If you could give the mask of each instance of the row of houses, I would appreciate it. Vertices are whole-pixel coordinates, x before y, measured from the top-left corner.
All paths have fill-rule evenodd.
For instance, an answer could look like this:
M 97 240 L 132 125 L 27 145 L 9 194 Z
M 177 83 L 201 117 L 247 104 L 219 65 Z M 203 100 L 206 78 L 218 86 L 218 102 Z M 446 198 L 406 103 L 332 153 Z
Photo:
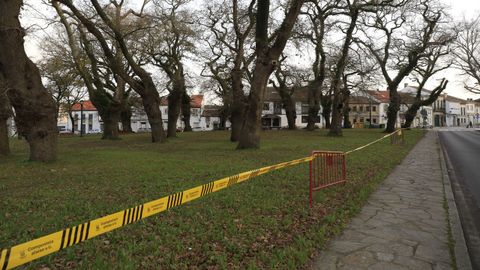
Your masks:
M 462 99 L 444 93 L 430 106 L 425 106 L 420 109 L 413 123 L 413 127 L 440 127 L 465 126 L 469 124 L 480 125 L 480 100 Z M 354 127 L 360 127 L 366 124 L 381 127 L 387 123 L 387 112 L 389 104 L 389 91 L 367 91 L 351 96 L 349 102 L 349 119 Z M 58 128 L 60 132 L 69 133 L 73 131 L 79 133 L 82 128 L 85 134 L 100 133 L 103 129 L 103 122 L 92 102 L 86 100 L 83 105 L 75 104 L 72 109 L 75 120 L 73 124 L 67 113 L 60 113 L 58 120 Z M 194 131 L 209 131 L 221 128 L 220 106 L 204 104 L 204 95 L 191 95 L 191 110 L 190 124 Z M 286 128 L 288 124 L 285 110 L 278 92 L 272 88 L 267 88 L 264 98 L 262 117 L 262 125 L 264 129 Z M 295 122 L 297 127 L 302 128 L 307 125 L 308 113 L 308 90 L 304 86 L 295 90 L 292 95 L 295 106 Z M 147 116 L 141 108 L 132 108 L 131 128 L 135 132 L 150 132 L 150 126 Z M 400 127 L 405 121 L 405 113 L 413 96 L 417 89 L 411 86 L 406 85 L 400 92 L 403 101 L 398 116 L 396 126 Z M 166 99 L 162 99 L 160 107 L 165 128 L 167 128 L 168 118 L 168 104 Z M 319 110 L 316 123 L 320 127 L 325 127 L 325 120 L 321 115 L 322 109 Z M 182 130 L 185 126 L 181 115 L 177 123 L 178 130 Z M 10 119 L 9 124 L 14 134 L 14 121 Z M 431 92 L 427 90 L 423 90 L 422 95 L 427 96 Z M 230 125 L 228 119 L 224 128 L 228 129 Z M 83 112 L 83 122 L 80 119 Z
M 73 131 L 79 133 L 82 128 L 85 134 L 101 133 L 103 129 L 103 122 L 97 110 L 91 101 L 86 101 L 81 105 L 76 103 L 72 108 L 72 113 L 75 120 L 73 124 L 71 119 L 67 113 L 61 113 L 58 119 L 58 128 L 60 132 L 69 133 Z M 218 129 L 220 125 L 220 116 L 218 112 L 221 107 L 213 105 L 204 105 L 204 99 L 203 95 L 192 95 L 190 105 L 191 109 L 190 124 L 194 131 L 206 131 Z M 134 132 L 149 132 L 151 129 L 147 116 L 144 110 L 140 108 L 132 107 L 131 127 Z M 160 106 L 164 128 L 167 129 L 168 119 L 168 104 L 166 99 L 162 99 Z M 177 122 L 177 127 L 180 131 L 184 129 L 184 122 L 181 115 Z M 120 130 L 122 128 L 121 123 L 119 123 Z M 83 122 L 81 116 L 83 113 Z
M 443 93 L 431 106 L 423 106 L 418 112 L 412 124 L 413 127 L 443 127 L 466 126 L 471 122 L 474 125 L 480 125 L 480 100 L 466 99 L 462 99 Z M 349 102 L 349 119 L 353 126 L 360 127 L 366 124 L 379 127 L 383 127 L 387 122 L 387 112 L 390 100 L 388 91 L 378 91 L 365 91 L 351 96 Z M 267 89 L 263 113 L 262 124 L 267 127 L 287 127 L 287 120 L 286 115 L 281 103 L 280 97 L 274 89 Z M 306 88 L 300 88 L 293 93 L 292 97 L 295 103 L 296 111 L 296 123 L 297 127 L 305 127 L 307 123 L 308 109 L 308 93 Z M 412 102 L 417 88 L 406 85 L 400 91 L 402 102 L 397 117 L 396 126 L 399 127 L 405 122 L 405 114 Z M 325 121 L 321 116 L 321 109 L 317 119 L 317 125 L 324 127 Z M 421 95 L 425 98 L 432 92 L 428 90 L 423 90 Z

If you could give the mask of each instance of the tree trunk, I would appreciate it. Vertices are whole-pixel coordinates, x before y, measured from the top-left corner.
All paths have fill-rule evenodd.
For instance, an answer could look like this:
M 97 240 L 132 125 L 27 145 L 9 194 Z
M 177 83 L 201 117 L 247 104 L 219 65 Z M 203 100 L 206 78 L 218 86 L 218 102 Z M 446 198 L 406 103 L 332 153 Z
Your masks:
M 343 104 L 341 101 L 341 93 L 339 93 L 339 90 L 335 90 L 336 92 L 334 95 L 333 104 L 332 117 L 332 121 L 328 135 L 331 136 L 341 136 L 343 135 L 342 128 L 342 118 Z
M 325 123 L 325 127 L 326 129 L 330 129 L 331 125 L 330 116 L 331 118 L 331 105 L 329 104 L 324 106 L 323 105 L 322 112 L 322 116 L 324 119 Z
M 21 27 L 19 20 L 19 15 L 23 2 L 20 0 L 12 0 L 8 1 L 0 1 L 0 75 L 2 75 L 5 82 L 11 104 L 15 109 L 17 127 L 21 135 L 25 137 L 30 147 L 30 160 L 47 162 L 56 160 L 57 138 L 57 128 L 55 116 L 55 105 L 51 97 L 48 92 L 42 84 L 40 74 L 38 69 L 35 65 L 27 56 L 24 49 L 24 31 Z
M 102 139 L 115 140 L 121 139 L 119 137 L 119 132 L 118 123 L 120 119 L 120 111 L 118 110 L 113 110 L 106 116 L 102 116 L 102 118 L 104 122 L 104 128 L 103 132 Z
M 69 110 L 68 114 L 72 123 L 72 127 L 71 131 L 72 135 L 74 134 L 75 130 L 75 125 L 76 123 L 75 118 L 71 110 Z
M 309 106 L 307 121 L 307 125 L 306 130 L 309 131 L 314 131 L 316 126 L 316 120 L 318 117 L 318 113 L 320 109 L 320 105 L 319 101 L 320 99 L 319 95 L 320 95 L 318 87 L 320 87 L 315 83 L 309 87 L 309 94 L 308 98 Z
M 399 110 L 400 104 L 400 98 L 398 94 L 397 89 L 389 89 L 390 97 L 390 103 L 387 112 L 387 118 L 388 116 L 387 124 L 386 128 L 384 132 L 389 133 L 390 133 L 394 132 L 396 127 L 395 127 L 397 119 L 397 114 Z
M 290 100 L 290 102 L 286 103 L 285 104 L 285 110 L 288 124 L 288 128 L 291 130 L 295 130 L 296 128 L 295 119 L 296 121 L 296 110 L 294 102 Z
M 176 135 L 177 123 L 181 108 L 181 102 L 182 94 L 179 90 L 175 89 L 173 89 L 173 90 L 168 97 L 168 122 L 167 137 L 171 138 L 172 137 L 176 137 Z
M 250 93 L 248 101 L 248 109 L 246 110 L 245 117 L 242 128 L 242 131 L 237 149 L 256 148 L 260 147 L 261 116 L 263 105 L 263 98 L 266 88 L 269 76 L 273 70 L 271 64 L 264 64 L 269 62 L 267 61 L 258 59 L 256 65 Z
M 343 128 L 349 129 L 353 127 L 352 126 L 351 122 L 349 118 L 349 111 L 345 109 L 344 111 L 343 120 Z
M 231 79 L 232 81 L 232 86 L 233 98 L 231 106 L 231 118 L 230 116 L 231 123 L 231 132 L 230 141 L 235 142 L 239 141 L 241 135 L 242 127 L 244 121 L 245 107 L 245 101 L 246 97 L 243 91 L 242 77 L 242 73 L 238 67 L 232 71 Z
M 122 129 L 123 133 L 133 133 L 132 126 L 131 128 L 131 123 L 132 111 L 130 106 L 128 105 L 126 105 L 122 110 L 120 115 L 122 124 Z
M 8 120 L 11 116 L 12 114 L 10 104 L 7 97 L 6 93 L 3 93 L 2 82 L 0 81 L 0 95 L 0 157 L 1 155 L 5 156 L 10 154 L 9 143 L 9 139 Z
M 288 128 L 291 130 L 295 130 L 296 128 L 295 120 L 296 118 L 296 111 L 295 104 L 291 96 L 292 95 L 288 93 L 288 88 L 285 86 L 281 86 L 276 90 L 279 92 L 283 106 L 285 110 L 286 115 L 288 124 Z
M 419 109 L 420 109 L 420 105 L 415 103 L 413 104 L 412 104 L 406 112 L 405 115 L 405 122 L 403 126 L 401 127 L 406 128 L 410 128 L 412 123 L 416 116 Z
M 349 118 L 350 106 L 349 108 L 350 92 L 348 89 L 344 91 L 345 93 L 343 109 L 343 127 L 346 128 L 352 128 L 352 125 Z M 372 121 L 371 119 L 370 121 Z
M 9 133 L 8 129 L 7 118 L 0 117 L 0 156 L 6 156 L 10 154 L 9 141 Z
M 144 93 L 143 91 L 142 100 L 143 106 L 148 118 L 149 123 L 151 127 L 151 134 L 152 142 L 156 143 L 157 142 L 161 143 L 166 141 L 166 137 L 165 132 L 163 126 L 163 122 L 159 106 L 160 104 L 159 100 L 158 93 L 152 80 L 152 85 L 147 88 L 146 86 Z
M 187 93 L 183 93 L 181 109 L 185 128 L 184 127 L 184 132 L 191 132 L 192 130 L 192 128 L 190 124 L 191 112 L 191 106 L 190 102 L 191 100 L 190 96 Z

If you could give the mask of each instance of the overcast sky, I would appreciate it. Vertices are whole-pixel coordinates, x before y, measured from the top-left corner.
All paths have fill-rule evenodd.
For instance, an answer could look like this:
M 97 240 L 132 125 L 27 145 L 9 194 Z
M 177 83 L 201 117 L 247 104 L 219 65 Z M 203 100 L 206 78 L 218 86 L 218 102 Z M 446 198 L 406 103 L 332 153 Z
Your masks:
M 25 47 L 28 55 L 35 61 L 41 59 L 41 55 L 39 51 L 38 37 L 49 32 L 51 28 L 49 28 L 45 31 L 39 29 L 45 26 L 45 22 L 42 18 L 44 14 L 48 13 L 41 3 L 41 0 L 26 0 L 25 3 L 35 8 L 27 8 L 28 12 L 24 12 L 22 15 L 22 24 L 25 26 L 36 26 L 31 29 L 35 29 L 27 35 Z M 480 15 L 480 0 L 442 0 L 446 5 L 450 7 L 452 16 L 455 20 L 459 20 L 463 17 L 469 18 L 473 18 Z M 480 98 L 480 95 L 474 95 L 464 90 L 463 85 L 465 78 L 462 78 L 457 70 L 451 69 L 440 75 L 436 78 L 446 77 L 450 83 L 445 91 L 449 94 L 463 98 L 471 97 L 476 99 Z M 426 86 L 432 88 L 438 83 L 438 82 L 434 79 Z M 384 85 L 379 85 L 380 90 L 386 86 Z

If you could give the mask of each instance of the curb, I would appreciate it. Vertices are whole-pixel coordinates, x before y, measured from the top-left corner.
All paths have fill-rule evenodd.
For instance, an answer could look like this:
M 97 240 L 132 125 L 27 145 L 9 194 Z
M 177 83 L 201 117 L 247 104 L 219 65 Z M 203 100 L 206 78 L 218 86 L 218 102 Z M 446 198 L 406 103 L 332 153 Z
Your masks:
M 454 251 L 456 259 L 456 265 L 457 269 L 464 269 L 468 270 L 472 269 L 471 261 L 466 244 L 464 234 L 460 220 L 456 203 L 454 197 L 452 187 L 452 183 L 448 173 L 447 164 L 446 158 L 444 154 L 444 150 L 440 143 L 438 132 L 439 131 L 435 131 L 436 141 L 438 148 L 443 179 L 442 178 L 445 192 L 445 198 L 448 204 L 448 212 L 452 233 L 455 243 L 454 247 Z

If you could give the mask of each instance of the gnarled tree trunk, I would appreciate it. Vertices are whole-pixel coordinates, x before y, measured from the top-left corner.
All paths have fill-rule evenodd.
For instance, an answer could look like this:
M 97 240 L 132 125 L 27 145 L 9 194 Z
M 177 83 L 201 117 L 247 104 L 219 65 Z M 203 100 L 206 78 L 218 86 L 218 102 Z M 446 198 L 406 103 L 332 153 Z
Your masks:
M 186 93 L 184 93 L 182 98 L 182 102 L 181 109 L 183 120 L 185 128 L 184 127 L 184 132 L 188 132 L 192 131 L 192 128 L 190 123 L 191 113 L 191 107 L 190 103 L 191 99 L 189 95 Z
M 390 101 L 389 106 L 387 112 L 387 116 L 388 118 L 386 127 L 385 131 L 386 133 L 390 133 L 394 132 L 396 128 L 397 114 L 400 108 L 400 97 L 397 91 L 397 89 L 391 89 L 389 90 L 390 96 Z
M 239 68 L 235 68 L 232 72 L 231 77 L 233 98 L 231 106 L 231 114 L 230 118 L 231 122 L 231 134 L 230 141 L 235 142 L 239 141 L 241 135 L 243 122 L 244 122 L 245 112 L 245 106 L 246 98 L 243 89 L 242 76 L 242 72 Z
M 1 79 L 2 76 L 0 74 L 0 155 L 5 156 L 10 154 L 9 139 L 8 120 L 12 115 L 11 107 L 6 93 L 6 89 L 4 89 Z
M 102 139 L 115 140 L 119 139 L 119 131 L 118 124 L 120 120 L 120 110 L 110 110 L 110 111 L 109 115 L 106 115 L 102 116 L 102 117 L 104 124 L 104 128 L 103 132 Z
M 121 113 L 120 118 L 121 116 L 122 129 L 123 133 L 132 133 L 133 131 L 131 126 L 131 122 L 132 112 L 131 108 L 129 105 L 125 105 L 122 110 Z
M 263 94 L 265 93 L 269 75 L 270 75 L 273 70 L 273 66 L 267 61 L 263 61 L 259 59 L 256 66 L 254 76 L 252 83 L 252 90 L 250 93 L 248 100 L 248 108 L 246 112 L 243 124 L 242 131 L 237 148 L 239 149 L 252 148 L 260 148 L 261 115 L 263 106 Z
M 316 119 L 318 118 L 318 114 L 320 110 L 320 89 L 317 88 L 319 88 L 318 83 L 315 82 L 310 85 L 308 99 L 309 105 L 307 123 L 306 130 L 311 131 L 315 130 L 316 126 Z
M 0 117 L 0 156 L 6 156 L 10 154 L 9 141 L 8 127 L 7 122 L 7 118 Z
M 47 162 L 56 160 L 57 140 L 57 128 L 55 116 L 55 105 L 51 97 L 48 92 L 42 84 L 39 71 L 35 64 L 27 57 L 24 48 L 24 42 L 23 38 L 25 33 L 20 24 L 19 19 L 20 10 L 23 4 L 22 0 L 10 0 L 8 1 L 0 1 L 0 75 L 2 76 L 5 83 L 9 99 L 16 112 L 16 122 L 19 133 L 26 138 L 30 148 L 30 160 Z
M 263 99 L 268 81 L 269 77 L 275 68 L 280 55 L 283 51 L 302 7 L 304 0 L 295 0 L 291 1 L 288 10 L 282 23 L 278 30 L 278 34 L 272 46 L 269 46 L 268 33 L 269 10 L 270 4 L 270 0 L 266 0 L 257 2 L 256 23 L 256 31 L 255 35 L 256 41 L 256 58 L 253 78 L 244 121 L 243 120 L 242 132 L 237 149 L 254 148 L 258 148 L 260 144 L 261 116 L 263 105 Z
M 169 94 L 168 99 L 168 118 L 167 137 L 176 137 L 177 122 L 181 109 L 182 95 L 181 91 L 175 89 Z

